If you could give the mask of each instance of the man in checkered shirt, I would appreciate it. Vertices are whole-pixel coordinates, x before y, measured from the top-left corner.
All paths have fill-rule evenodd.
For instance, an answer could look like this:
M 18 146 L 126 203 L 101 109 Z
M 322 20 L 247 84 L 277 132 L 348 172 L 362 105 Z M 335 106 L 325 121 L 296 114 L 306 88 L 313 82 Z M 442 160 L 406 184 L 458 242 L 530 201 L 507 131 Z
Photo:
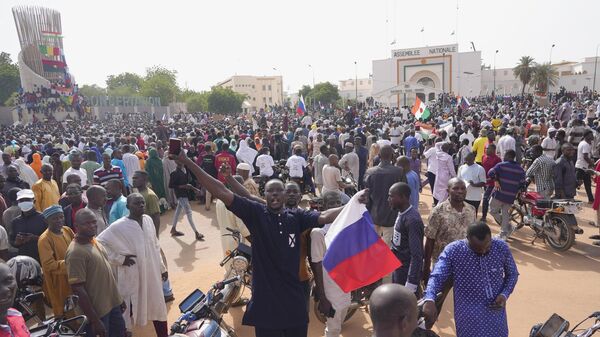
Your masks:
M 536 158 L 525 174 L 527 178 L 534 178 L 536 186 L 536 191 L 542 195 L 548 200 L 554 192 L 554 184 L 553 171 L 555 164 L 554 160 L 542 154 L 543 154 L 543 149 L 541 145 L 536 145 L 531 148 L 533 158 Z

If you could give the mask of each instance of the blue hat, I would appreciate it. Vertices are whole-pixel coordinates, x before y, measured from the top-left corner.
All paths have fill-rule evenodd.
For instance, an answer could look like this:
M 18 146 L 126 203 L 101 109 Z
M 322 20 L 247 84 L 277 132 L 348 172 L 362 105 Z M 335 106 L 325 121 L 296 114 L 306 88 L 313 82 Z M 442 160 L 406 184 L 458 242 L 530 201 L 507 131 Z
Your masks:
M 43 216 L 46 220 L 47 219 L 53 215 L 57 214 L 58 213 L 62 213 L 63 211 L 62 207 L 59 205 L 53 205 L 51 206 L 50 206 L 43 211 Z

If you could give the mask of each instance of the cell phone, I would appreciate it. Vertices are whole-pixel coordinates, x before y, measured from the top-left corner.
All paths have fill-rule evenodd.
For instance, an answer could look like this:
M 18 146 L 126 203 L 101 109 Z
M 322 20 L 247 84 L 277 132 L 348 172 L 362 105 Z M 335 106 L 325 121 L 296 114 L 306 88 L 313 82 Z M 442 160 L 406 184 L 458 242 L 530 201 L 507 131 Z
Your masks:
M 169 154 L 171 154 L 177 156 L 180 154 L 182 148 L 182 144 L 181 139 L 175 138 L 170 138 L 169 141 Z

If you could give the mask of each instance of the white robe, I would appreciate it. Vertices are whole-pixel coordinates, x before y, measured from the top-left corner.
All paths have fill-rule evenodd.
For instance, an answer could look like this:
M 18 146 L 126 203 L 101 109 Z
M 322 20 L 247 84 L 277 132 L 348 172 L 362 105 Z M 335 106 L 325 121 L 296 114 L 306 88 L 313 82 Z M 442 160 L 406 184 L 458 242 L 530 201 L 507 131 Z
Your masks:
M 240 141 L 238 149 L 236 155 L 237 158 L 240 163 L 246 163 L 250 165 L 250 174 L 252 175 L 254 172 L 254 168 L 253 164 L 258 152 L 255 150 L 249 147 L 247 140 L 243 140 L 241 141 Z
M 133 326 L 144 326 L 150 321 L 167 321 L 167 310 L 163 295 L 161 274 L 167 271 L 160 254 L 160 249 L 152 219 L 147 215 L 143 215 L 143 230 L 138 222 L 127 217 L 123 217 L 112 224 L 97 237 L 98 241 L 105 246 L 110 263 L 114 266 L 118 289 L 128 307 L 127 311 L 123 314 L 128 330 Z M 135 264 L 129 267 L 123 265 L 126 255 L 135 255 Z

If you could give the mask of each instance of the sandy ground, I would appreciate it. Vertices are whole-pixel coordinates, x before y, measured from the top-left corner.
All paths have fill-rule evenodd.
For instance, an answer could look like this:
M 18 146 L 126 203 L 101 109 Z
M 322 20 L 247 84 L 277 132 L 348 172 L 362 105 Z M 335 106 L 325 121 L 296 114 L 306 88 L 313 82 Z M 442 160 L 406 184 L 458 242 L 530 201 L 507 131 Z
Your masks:
M 589 220 L 595 220 L 595 212 L 591 209 L 591 205 L 585 204 L 584 211 L 578 214 L 578 222 L 585 232 L 577 236 L 575 245 L 567 252 L 557 253 L 550 250 L 542 241 L 538 240 L 534 245 L 530 244 L 532 232 L 529 228 L 520 229 L 509 242 L 520 273 L 519 283 L 507 304 L 510 336 L 528 336 L 531 326 L 536 323 L 543 322 L 553 313 L 557 313 L 571 322 L 572 326 L 594 311 L 600 310 L 600 247 L 591 245 L 590 235 L 599 233 L 598 229 L 588 224 Z M 214 209 L 207 211 L 195 201 L 193 205 L 195 223 L 206 237 L 204 242 L 195 241 L 186 218 L 179 221 L 178 229 L 187 234 L 180 238 L 171 238 L 168 232 L 172 221 L 173 212 L 169 211 L 162 218 L 162 231 L 160 237 L 160 243 L 167 257 L 170 277 L 176 300 L 168 305 L 169 326 L 179 315 L 177 304 L 196 288 L 205 290 L 222 278 L 224 272 L 218 264 L 222 257 L 219 233 Z M 365 337 L 373 335 L 369 315 L 363 309 L 355 314 L 343 327 L 342 336 L 347 337 Z M 451 295 L 445 304 L 434 330 L 442 337 L 456 336 Z M 239 337 L 254 337 L 254 328 L 240 325 L 244 308 L 232 308 L 225 318 L 226 322 L 234 327 Z M 420 212 L 426 224 L 431 208 L 431 195 L 427 186 L 421 195 Z M 324 325 L 319 322 L 311 311 L 310 318 L 309 337 L 323 336 Z M 151 337 L 156 336 L 151 324 L 135 330 L 134 337 Z M 494 232 L 498 232 L 498 227 L 489 215 L 488 221 Z M 587 200 L 582 188 L 578 196 L 578 200 Z

